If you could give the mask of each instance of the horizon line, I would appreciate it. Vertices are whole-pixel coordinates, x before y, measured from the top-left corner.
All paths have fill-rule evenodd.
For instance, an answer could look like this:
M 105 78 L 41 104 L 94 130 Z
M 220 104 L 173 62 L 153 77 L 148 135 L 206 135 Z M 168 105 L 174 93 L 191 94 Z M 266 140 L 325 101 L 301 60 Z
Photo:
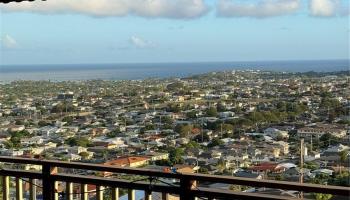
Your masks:
M 332 59 L 299 59 L 301 60 L 293 59 L 288 60 L 290 59 L 264 60 L 247 60 L 227 61 L 177 61 L 147 62 L 107 62 L 105 63 L 101 62 L 101 63 L 97 62 L 93 63 L 43 63 L 23 64 L 4 64 L 0 63 L 0 66 L 29 66 L 38 65 L 42 66 L 44 65 L 48 66 L 59 65 L 103 65 L 124 64 L 173 64 L 180 63 L 178 64 L 201 63 L 224 63 L 245 62 L 249 63 L 250 62 L 255 62 L 253 63 L 260 62 L 297 62 L 304 61 L 302 62 L 315 61 L 348 61 L 350 67 L 350 58 L 344 58 L 334 59 L 330 58 Z

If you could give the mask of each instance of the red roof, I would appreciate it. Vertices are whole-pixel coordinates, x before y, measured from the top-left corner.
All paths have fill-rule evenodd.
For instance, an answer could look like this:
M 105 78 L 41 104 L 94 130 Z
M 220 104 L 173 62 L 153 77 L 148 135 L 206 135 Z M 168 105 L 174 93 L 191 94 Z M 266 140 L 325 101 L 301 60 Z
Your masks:
M 103 164 L 105 165 L 122 166 L 120 167 L 125 166 L 129 166 L 133 163 L 149 160 L 149 158 L 148 157 L 140 156 L 127 156 L 129 157 L 124 157 L 109 161 Z
M 258 165 L 250 167 L 249 169 L 255 171 L 273 171 L 278 170 L 275 168 L 279 165 L 276 163 L 272 163 L 264 162 L 266 163 L 261 163 Z

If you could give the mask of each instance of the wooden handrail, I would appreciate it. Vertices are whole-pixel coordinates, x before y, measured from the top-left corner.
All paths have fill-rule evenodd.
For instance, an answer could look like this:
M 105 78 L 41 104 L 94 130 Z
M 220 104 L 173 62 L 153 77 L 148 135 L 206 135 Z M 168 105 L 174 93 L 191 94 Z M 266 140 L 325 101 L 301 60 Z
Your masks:
M 350 196 L 350 187 L 309 184 L 303 184 L 291 182 L 268 180 L 259 180 L 255 179 L 226 176 L 219 176 L 199 174 L 179 173 L 172 173 L 146 169 L 108 166 L 104 165 L 84 163 L 45 160 L 22 158 L 17 158 L 0 156 L 0 162 L 20 164 L 29 164 L 42 166 L 43 172 L 12 169 L 0 169 L 0 176 L 9 176 L 43 180 L 44 192 L 49 191 L 51 195 L 50 198 L 54 195 L 54 183 L 58 181 L 73 183 L 79 183 L 83 185 L 90 184 L 101 186 L 108 186 L 113 188 L 118 187 L 129 189 L 136 189 L 148 191 L 165 192 L 180 195 L 180 199 L 191 199 L 196 196 L 213 197 L 219 197 L 226 198 L 229 196 L 240 199 L 266 199 L 287 199 L 270 195 L 266 195 L 250 193 L 234 192 L 228 190 L 224 190 L 209 188 L 202 188 L 193 187 L 193 182 L 202 182 L 221 183 L 259 187 L 271 188 L 309 192 L 332 194 L 335 195 Z M 109 178 L 94 176 L 88 176 L 57 173 L 56 167 L 70 169 L 77 169 L 127 174 L 137 175 L 155 178 L 168 178 L 181 180 L 179 185 L 153 184 L 151 186 L 149 182 L 137 182 L 129 181 L 113 178 Z
M 182 176 L 186 177 L 191 180 L 195 180 L 201 182 L 212 182 L 232 184 L 249 186 L 260 187 L 273 188 L 291 190 L 301 191 L 308 192 L 320 192 L 328 194 L 334 194 L 339 195 L 350 196 L 350 187 L 334 186 L 329 185 L 309 184 L 305 183 L 301 184 L 296 182 L 278 181 L 272 180 L 262 180 L 249 178 L 245 178 L 226 176 L 205 175 L 201 174 L 182 174 Z

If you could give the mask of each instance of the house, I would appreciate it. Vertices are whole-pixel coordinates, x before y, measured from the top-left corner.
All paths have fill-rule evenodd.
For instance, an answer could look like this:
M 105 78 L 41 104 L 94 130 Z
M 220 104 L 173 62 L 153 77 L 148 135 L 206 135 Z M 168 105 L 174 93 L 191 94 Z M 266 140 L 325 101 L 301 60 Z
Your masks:
M 23 150 L 4 150 L 0 153 L 5 156 L 9 156 L 14 157 L 21 156 L 25 153 L 24 152 Z
M 285 171 L 284 171 L 282 175 L 284 180 L 289 181 L 299 181 L 300 175 L 302 172 L 304 175 L 304 179 L 310 177 L 311 175 L 310 170 L 308 169 L 299 170 L 301 169 L 297 167 L 293 167 L 293 168 L 288 169 Z
M 289 153 L 289 146 L 288 142 L 280 141 L 276 141 L 278 142 L 273 142 L 274 146 L 280 149 L 280 152 L 284 155 L 288 155 Z
M 11 125 L 7 127 L 8 131 L 11 132 L 17 132 L 25 130 L 25 126 L 23 125 Z
M 275 139 L 278 138 L 288 138 L 289 136 L 287 131 L 283 131 L 276 128 L 268 128 L 264 130 L 264 134 L 271 137 Z
M 120 167 L 140 167 L 148 164 L 150 160 L 150 158 L 146 156 L 127 156 L 125 157 L 117 158 L 117 159 L 109 161 L 104 163 L 104 165 L 110 165 Z
M 59 129 L 57 127 L 51 126 L 44 126 L 46 127 L 41 127 L 38 131 L 41 135 L 45 137 L 49 137 L 53 134 L 57 132 L 56 131 Z
M 36 137 L 23 138 L 22 137 L 20 141 L 22 145 L 29 145 L 38 144 L 36 145 L 42 144 L 44 140 L 43 139 L 43 138 L 39 136 L 34 136 Z
M 297 133 L 299 137 L 302 137 L 306 139 L 306 140 L 310 140 L 312 136 L 313 137 L 318 138 L 327 133 L 339 138 L 342 138 L 346 136 L 346 129 L 340 128 L 341 127 L 325 124 L 315 124 L 317 125 L 305 127 L 298 129 Z
M 153 162 L 156 161 L 163 160 L 167 160 L 169 157 L 169 153 L 165 153 L 155 152 L 150 151 L 148 152 L 144 152 L 143 154 L 151 159 L 149 160 Z
M 284 167 L 277 164 L 278 163 L 274 163 L 264 162 L 266 163 L 261 163 L 257 165 L 249 167 L 248 170 L 249 170 L 255 173 L 266 173 L 270 172 L 279 173 L 283 172 L 285 168 Z
M 304 156 L 304 160 L 307 161 L 313 161 L 317 159 L 320 159 L 321 155 L 319 152 L 311 151 L 312 152 L 307 152 L 306 156 L 305 154 Z
M 246 171 L 239 171 L 235 173 L 234 172 L 234 176 L 244 178 L 260 179 L 258 180 L 263 179 L 263 175 L 261 174 L 248 172 Z

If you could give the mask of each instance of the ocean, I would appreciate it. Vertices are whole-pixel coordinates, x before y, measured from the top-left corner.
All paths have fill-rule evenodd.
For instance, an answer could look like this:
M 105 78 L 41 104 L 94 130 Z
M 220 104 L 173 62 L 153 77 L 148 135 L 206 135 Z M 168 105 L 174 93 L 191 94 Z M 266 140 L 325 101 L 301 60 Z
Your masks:
M 349 60 L 320 60 L 316 61 L 279 61 L 233 62 L 207 62 L 185 63 L 160 63 L 110 64 L 77 64 L 55 65 L 0 65 L 0 82 L 9 82 L 17 80 L 46 80 L 57 81 L 80 80 L 131 80 L 151 78 L 182 77 L 215 71 L 236 70 L 248 69 L 293 72 L 305 72 L 310 71 L 323 72 L 349 70 Z

